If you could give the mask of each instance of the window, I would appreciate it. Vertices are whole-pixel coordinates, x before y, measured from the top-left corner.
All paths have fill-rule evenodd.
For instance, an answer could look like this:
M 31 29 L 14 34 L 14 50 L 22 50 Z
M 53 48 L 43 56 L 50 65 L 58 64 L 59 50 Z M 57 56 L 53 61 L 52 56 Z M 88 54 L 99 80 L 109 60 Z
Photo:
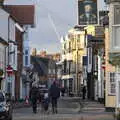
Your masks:
M 113 46 L 111 46 L 114 52 L 116 52 L 120 50 L 120 43 L 119 39 L 120 29 L 120 5 L 114 5 L 114 10 L 113 8 L 114 12 L 112 26 L 111 42 L 112 44 L 111 45 Z
M 110 78 L 109 79 L 110 83 L 109 92 L 110 95 L 115 95 L 115 86 L 116 88 L 115 81 L 115 76 L 116 76 L 114 72 L 112 73 L 110 73 Z
M 28 55 L 28 50 L 25 50 L 25 55 Z
M 28 66 L 29 64 L 29 50 L 27 48 L 24 52 L 25 56 L 25 60 L 24 63 L 25 61 L 25 66 Z
M 25 56 L 25 64 L 27 67 L 28 63 L 28 56 Z
M 114 10 L 114 25 L 116 25 L 120 24 L 120 5 L 115 5 Z
M 118 26 L 114 27 L 113 28 L 114 40 L 114 46 L 117 46 L 115 47 L 120 46 L 119 36 L 120 32 L 120 27 Z

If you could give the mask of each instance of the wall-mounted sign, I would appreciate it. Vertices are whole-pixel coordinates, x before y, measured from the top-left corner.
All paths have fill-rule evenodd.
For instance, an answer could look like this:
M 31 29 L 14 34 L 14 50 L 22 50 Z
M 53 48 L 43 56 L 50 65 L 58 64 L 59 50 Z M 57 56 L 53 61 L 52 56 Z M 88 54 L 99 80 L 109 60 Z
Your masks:
M 13 69 L 9 64 L 7 67 L 7 71 L 6 69 L 8 75 L 14 74 L 13 73 Z
M 97 12 L 98 14 L 97 9 L 97 0 L 78 0 L 78 24 L 81 25 L 93 25 L 98 24 L 98 15 Z

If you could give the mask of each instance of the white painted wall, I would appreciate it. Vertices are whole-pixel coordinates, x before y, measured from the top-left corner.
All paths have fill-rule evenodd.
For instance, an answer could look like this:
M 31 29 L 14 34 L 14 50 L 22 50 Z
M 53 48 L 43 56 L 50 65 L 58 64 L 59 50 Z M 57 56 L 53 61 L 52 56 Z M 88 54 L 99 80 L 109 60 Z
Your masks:
M 6 68 L 5 64 L 6 66 L 5 59 L 5 46 L 4 45 L 0 43 L 0 68 L 3 69 L 4 73 L 5 73 L 5 66 Z M 5 82 L 6 84 L 6 79 L 3 79 L 1 82 L 1 88 L 4 92 L 5 90 L 6 85 Z M 3 77 L 5 77 L 5 74 L 4 75 Z
M 88 73 L 90 73 L 92 68 L 92 48 L 87 48 L 88 61 L 88 64 L 87 69 Z
M 15 41 L 15 21 L 11 18 L 9 18 L 9 25 L 10 29 L 9 34 L 10 34 L 9 39 L 13 41 Z
M 4 40 L 8 41 L 8 20 L 9 14 L 2 9 L 0 7 L 0 38 L 1 36 Z
M 106 5 L 104 1 L 105 0 L 98 0 L 98 10 L 106 10 L 107 8 L 106 9 Z
M 5 46 L 4 45 L 0 43 L 0 68 L 4 69 L 5 71 Z
M 102 96 L 102 87 L 101 89 L 102 83 L 102 75 L 101 71 L 102 73 L 101 68 L 101 59 L 99 55 L 98 58 L 98 97 L 101 98 Z
M 10 62 L 9 60 L 10 64 L 14 70 L 17 70 L 17 47 L 18 46 L 14 45 L 14 43 L 10 43 L 9 46 L 9 52 L 13 52 L 14 53 L 10 54 L 9 58 Z M 15 32 L 16 34 L 15 27 L 15 21 L 11 18 L 9 18 L 9 40 L 15 42 Z

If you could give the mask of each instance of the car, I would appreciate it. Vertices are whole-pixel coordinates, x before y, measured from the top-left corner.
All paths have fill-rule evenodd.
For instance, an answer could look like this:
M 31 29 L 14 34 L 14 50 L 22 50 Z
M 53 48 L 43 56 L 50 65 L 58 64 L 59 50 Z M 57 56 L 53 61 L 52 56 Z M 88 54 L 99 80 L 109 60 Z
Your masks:
M 12 120 L 12 105 L 10 99 L 6 96 L 4 92 L 0 91 L 0 120 Z

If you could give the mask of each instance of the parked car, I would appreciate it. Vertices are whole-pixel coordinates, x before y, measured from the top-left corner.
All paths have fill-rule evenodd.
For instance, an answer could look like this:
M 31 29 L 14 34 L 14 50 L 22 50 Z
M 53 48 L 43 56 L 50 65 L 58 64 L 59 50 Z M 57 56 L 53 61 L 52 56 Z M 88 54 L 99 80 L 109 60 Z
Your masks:
M 12 105 L 10 99 L 6 97 L 5 93 L 1 91 L 0 92 L 0 120 L 12 120 Z

